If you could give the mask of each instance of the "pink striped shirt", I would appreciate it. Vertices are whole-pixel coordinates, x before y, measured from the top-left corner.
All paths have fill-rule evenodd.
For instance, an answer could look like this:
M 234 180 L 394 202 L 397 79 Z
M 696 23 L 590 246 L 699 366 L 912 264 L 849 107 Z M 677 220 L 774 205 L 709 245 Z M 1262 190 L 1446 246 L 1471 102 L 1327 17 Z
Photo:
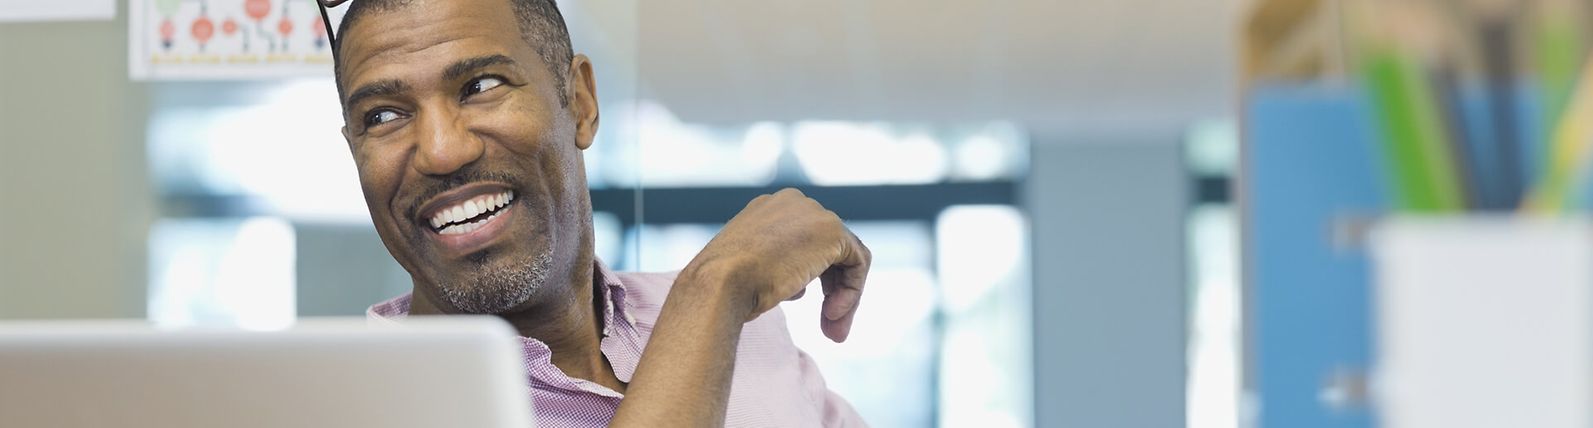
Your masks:
M 814 361 L 792 343 L 783 314 L 778 307 L 745 325 L 738 346 L 726 421 L 728 427 L 849 427 L 867 426 L 845 400 L 828 389 Z M 613 273 L 600 261 L 595 264 L 594 271 L 604 297 L 604 329 L 600 347 L 612 366 L 619 381 L 629 382 L 633 376 L 676 273 Z M 525 364 L 538 427 L 599 427 L 607 425 L 623 398 L 622 394 L 592 382 L 567 376 L 551 362 L 551 351 L 542 341 L 521 336 Z M 410 312 L 411 294 L 407 293 L 368 308 L 367 317 L 374 319 L 402 318 Z

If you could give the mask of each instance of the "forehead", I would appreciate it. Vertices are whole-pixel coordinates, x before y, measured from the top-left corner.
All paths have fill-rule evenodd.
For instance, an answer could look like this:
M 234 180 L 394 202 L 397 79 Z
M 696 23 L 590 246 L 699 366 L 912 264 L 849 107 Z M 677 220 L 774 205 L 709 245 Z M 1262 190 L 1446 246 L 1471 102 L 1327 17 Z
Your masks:
M 364 11 L 339 38 L 340 53 L 343 69 L 340 78 L 345 86 L 373 79 L 404 79 L 428 72 L 433 74 L 455 60 L 489 54 L 501 54 L 514 56 L 529 48 L 523 39 L 509 0 L 414 0 L 404 4 Z

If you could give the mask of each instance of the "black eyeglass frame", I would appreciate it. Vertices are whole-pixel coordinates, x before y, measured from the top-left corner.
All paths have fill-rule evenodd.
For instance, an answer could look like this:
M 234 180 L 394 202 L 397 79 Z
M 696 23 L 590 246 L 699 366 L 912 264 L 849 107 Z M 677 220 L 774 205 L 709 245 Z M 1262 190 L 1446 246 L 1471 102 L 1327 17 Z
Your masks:
M 338 41 L 333 33 L 334 31 L 326 6 L 319 0 L 311 0 L 316 2 L 318 8 L 321 16 L 323 25 L 325 29 L 332 54 L 334 63 L 337 62 Z

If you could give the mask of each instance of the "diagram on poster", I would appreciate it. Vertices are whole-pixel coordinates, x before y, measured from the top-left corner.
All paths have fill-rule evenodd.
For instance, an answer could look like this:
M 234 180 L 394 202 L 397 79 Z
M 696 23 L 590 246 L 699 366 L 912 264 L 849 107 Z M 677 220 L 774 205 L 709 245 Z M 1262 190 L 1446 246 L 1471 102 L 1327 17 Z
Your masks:
M 130 76 L 136 80 L 256 79 L 315 76 L 331 76 L 332 54 L 328 36 L 315 0 L 131 0 L 129 10 Z M 344 8 L 331 10 L 334 24 L 339 21 Z

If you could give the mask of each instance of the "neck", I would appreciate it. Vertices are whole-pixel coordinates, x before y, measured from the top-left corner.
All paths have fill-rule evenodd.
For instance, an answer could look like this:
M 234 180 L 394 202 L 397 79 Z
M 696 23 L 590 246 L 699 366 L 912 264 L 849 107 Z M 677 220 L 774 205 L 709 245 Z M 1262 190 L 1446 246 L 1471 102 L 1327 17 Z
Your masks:
M 556 297 L 526 310 L 499 315 L 514 327 L 521 336 L 537 339 L 547 345 L 552 352 L 552 362 L 567 375 L 596 382 L 614 376 L 600 349 L 602 319 L 600 290 L 593 284 L 593 275 L 589 263 L 586 269 L 579 270 L 580 274 L 571 273 L 571 282 L 565 289 L 568 293 L 557 293 Z
M 588 380 L 622 393 L 625 385 L 617 379 L 611 366 L 601 351 L 603 305 L 607 304 L 600 284 L 595 284 L 595 265 L 589 258 L 583 268 L 571 269 L 568 276 L 569 284 L 544 284 L 546 294 L 539 293 L 537 304 L 529 308 L 498 315 L 513 326 L 519 335 L 543 342 L 552 351 L 551 362 L 569 377 Z M 423 293 L 415 292 L 413 296 L 410 313 L 415 315 L 446 314 L 425 298 Z

